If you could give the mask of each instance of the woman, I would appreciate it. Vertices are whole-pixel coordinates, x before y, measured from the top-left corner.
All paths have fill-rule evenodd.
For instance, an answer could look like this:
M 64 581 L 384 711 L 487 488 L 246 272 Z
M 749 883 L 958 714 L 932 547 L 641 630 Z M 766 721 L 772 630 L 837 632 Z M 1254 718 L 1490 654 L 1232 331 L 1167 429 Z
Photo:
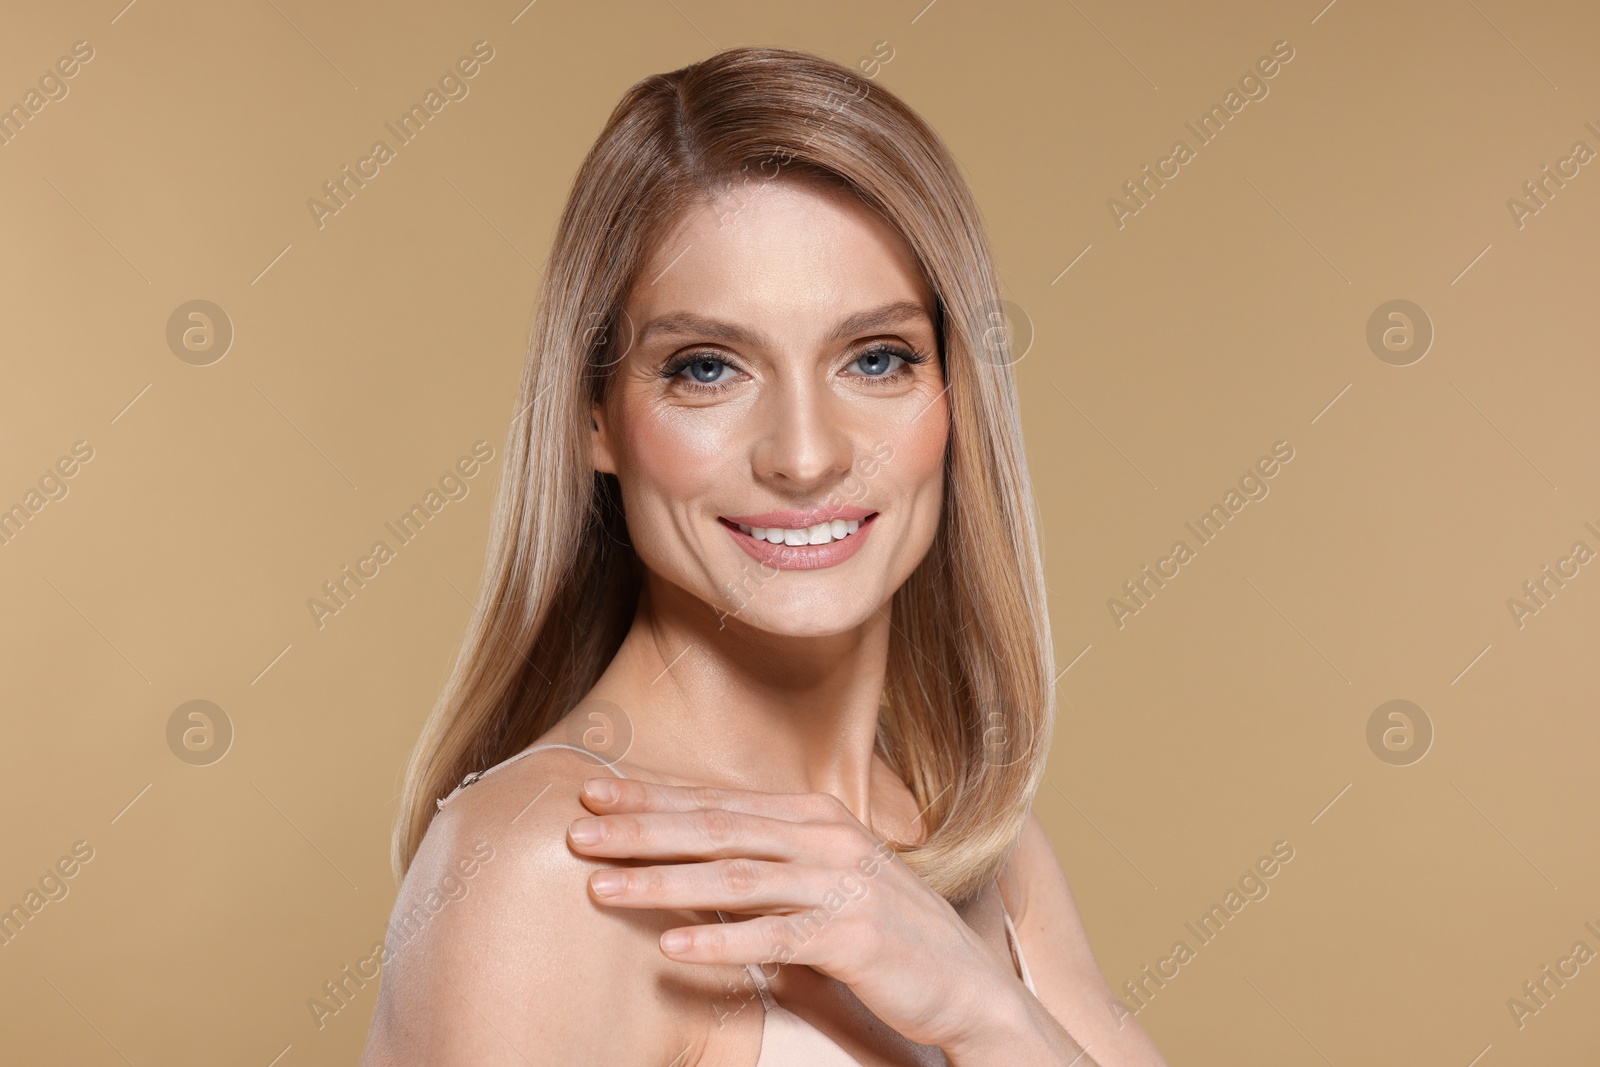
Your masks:
M 458 661 L 409 765 L 393 857 L 402 885 L 383 955 L 384 974 L 366 1064 L 1041 1064 L 1162 1065 L 1160 1055 L 1102 979 L 1051 846 L 1030 810 L 1049 746 L 1053 668 L 1042 573 L 997 285 L 978 212 L 945 146 L 909 107 L 840 66 L 798 51 L 742 47 L 636 84 L 622 99 L 578 173 L 554 242 L 510 438 L 483 592 Z

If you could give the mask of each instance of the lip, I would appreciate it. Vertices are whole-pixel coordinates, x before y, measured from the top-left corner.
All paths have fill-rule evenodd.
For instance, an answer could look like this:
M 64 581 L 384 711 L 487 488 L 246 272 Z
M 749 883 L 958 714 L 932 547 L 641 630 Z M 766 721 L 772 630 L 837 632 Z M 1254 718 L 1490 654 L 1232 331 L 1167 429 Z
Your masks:
M 763 526 L 762 522 L 750 522 L 744 516 L 738 519 L 720 518 L 719 522 L 746 553 L 763 565 L 785 570 L 808 570 L 832 567 L 844 562 L 860 550 L 876 524 L 877 513 L 858 508 L 843 508 L 827 518 L 856 519 L 860 523 L 855 533 L 825 545 L 796 546 L 773 544 L 765 540 L 758 540 L 738 528 L 737 521 L 753 526 Z M 792 527 L 781 521 L 772 521 L 777 516 L 811 514 L 791 511 L 766 513 L 753 518 L 766 520 L 767 526 L 797 528 L 806 524 L 796 521 Z M 810 526 L 825 520 L 819 517 Z
M 721 517 L 727 522 L 755 527 L 796 529 L 813 526 L 825 521 L 836 519 L 861 521 L 876 513 L 870 509 L 843 505 L 821 506 L 806 509 L 775 510 L 756 514 Z

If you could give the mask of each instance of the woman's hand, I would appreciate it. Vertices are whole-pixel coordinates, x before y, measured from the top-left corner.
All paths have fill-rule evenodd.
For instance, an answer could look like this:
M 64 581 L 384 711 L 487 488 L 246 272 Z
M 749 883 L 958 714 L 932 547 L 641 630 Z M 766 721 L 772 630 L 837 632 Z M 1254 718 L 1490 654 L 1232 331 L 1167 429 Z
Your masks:
M 670 958 L 691 964 L 800 963 L 844 982 L 873 1013 L 911 1041 L 946 1048 L 992 1028 L 999 1004 L 1010 1008 L 1024 986 L 944 900 L 830 794 L 782 794 L 709 787 L 678 787 L 627 779 L 596 778 L 585 782 L 582 801 L 598 817 L 575 820 L 568 829 L 571 848 L 591 857 L 661 861 L 661 865 L 597 870 L 589 881 L 595 900 L 618 908 L 713 910 L 757 916 L 746 921 L 677 927 L 662 933 L 662 951 Z

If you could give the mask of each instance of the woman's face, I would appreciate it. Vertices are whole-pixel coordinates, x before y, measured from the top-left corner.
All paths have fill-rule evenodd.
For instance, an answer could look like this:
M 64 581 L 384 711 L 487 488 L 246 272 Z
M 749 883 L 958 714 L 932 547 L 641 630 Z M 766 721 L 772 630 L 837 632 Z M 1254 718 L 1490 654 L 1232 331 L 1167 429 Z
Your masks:
M 833 634 L 856 628 L 884 606 L 928 551 L 940 518 L 949 414 L 934 322 L 935 302 L 906 244 L 886 222 L 852 197 L 815 184 L 779 178 L 692 210 L 661 243 L 624 306 L 623 346 L 604 404 L 594 408 L 593 464 L 618 477 L 631 542 L 652 575 L 763 631 L 795 635 Z

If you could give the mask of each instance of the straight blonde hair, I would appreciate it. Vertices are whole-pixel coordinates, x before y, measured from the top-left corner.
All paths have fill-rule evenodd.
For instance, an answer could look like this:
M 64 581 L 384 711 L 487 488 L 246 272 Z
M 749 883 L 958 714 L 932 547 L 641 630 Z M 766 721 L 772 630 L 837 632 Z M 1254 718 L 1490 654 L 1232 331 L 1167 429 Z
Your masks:
M 968 901 L 1000 872 L 1043 777 L 1053 721 L 1053 659 L 1034 503 L 1023 452 L 1006 316 L 979 211 L 953 157 L 934 131 L 898 97 L 833 61 L 786 48 L 740 47 L 638 82 L 623 95 L 578 171 L 557 228 L 511 423 L 484 575 L 463 645 L 409 762 L 392 843 L 394 876 L 403 878 L 442 797 L 463 778 L 526 749 L 584 697 L 616 653 L 633 619 L 642 569 L 628 539 L 614 476 L 596 472 L 589 461 L 590 406 L 604 397 L 625 329 L 619 310 L 659 237 L 691 206 L 785 174 L 823 181 L 851 192 L 882 215 L 907 241 L 938 301 L 940 344 L 951 415 L 941 522 L 928 553 L 892 599 L 890 644 L 876 748 L 924 809 L 921 841 L 890 844 L 929 885 L 955 905 Z

